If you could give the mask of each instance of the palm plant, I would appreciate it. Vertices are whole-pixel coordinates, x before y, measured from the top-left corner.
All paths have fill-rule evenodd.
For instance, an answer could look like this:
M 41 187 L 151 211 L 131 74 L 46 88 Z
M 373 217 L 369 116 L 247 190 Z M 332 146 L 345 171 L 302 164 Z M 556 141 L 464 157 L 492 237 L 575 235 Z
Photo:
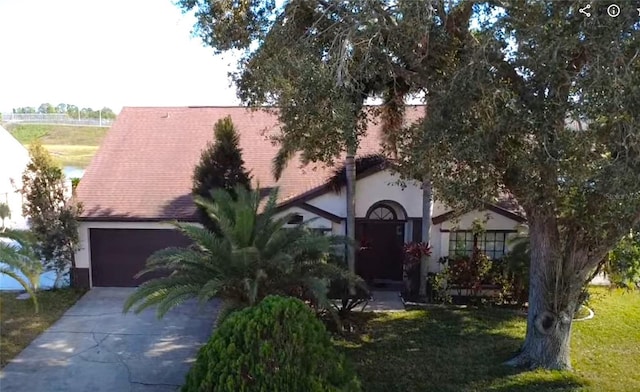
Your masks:
M 510 252 L 503 257 L 504 267 L 504 271 L 507 275 L 511 284 L 511 288 L 514 298 L 519 304 L 523 304 L 528 301 L 530 277 L 531 249 L 530 238 L 528 234 L 528 227 L 524 226 L 519 234 L 508 241 Z M 603 268 L 606 268 L 609 258 L 605 257 L 591 273 L 587 281 L 591 281 L 600 273 Z M 588 301 L 589 293 L 585 287 L 580 294 L 576 308 L 576 312 L 582 305 Z
M 527 301 L 529 292 L 530 239 L 527 234 L 521 233 L 507 241 L 510 248 L 509 252 L 503 259 L 503 264 L 504 272 L 507 276 L 514 299 L 518 304 L 523 304 Z
M 3 274 L 16 280 L 30 296 L 34 304 L 35 312 L 38 313 L 39 307 L 36 292 L 39 288 L 40 281 L 40 277 L 43 271 L 43 265 L 39 258 L 33 245 L 34 241 L 30 233 L 26 231 L 8 230 L 0 233 L 0 239 L 4 238 L 10 241 L 0 241 L 0 274 Z
M 198 298 L 202 303 L 218 297 L 223 301 L 223 309 L 219 316 L 219 321 L 234 310 L 254 305 L 268 295 L 286 295 L 300 298 L 322 308 L 329 308 L 330 304 L 327 295 L 330 280 L 340 278 L 355 282 L 359 279 L 337 264 L 328 262 L 333 252 L 333 246 L 345 242 L 341 237 L 317 234 L 302 224 L 291 228 L 285 227 L 292 216 L 277 217 L 277 190 L 272 191 L 260 212 L 261 201 L 260 190 L 250 191 L 238 185 L 235 189 L 235 200 L 229 191 L 219 190 L 212 192 L 212 199 L 197 198 L 196 202 L 207 211 L 210 218 L 221 231 L 217 234 L 199 226 L 175 222 L 174 227 L 191 240 L 193 244 L 187 247 L 163 249 L 153 254 L 147 261 L 146 267 L 137 277 L 150 273 L 164 272 L 165 276 L 149 280 L 141 285 L 125 302 L 124 312 L 134 309 L 137 313 L 150 306 L 157 305 L 157 316 L 161 317 L 174 307 L 191 298 Z

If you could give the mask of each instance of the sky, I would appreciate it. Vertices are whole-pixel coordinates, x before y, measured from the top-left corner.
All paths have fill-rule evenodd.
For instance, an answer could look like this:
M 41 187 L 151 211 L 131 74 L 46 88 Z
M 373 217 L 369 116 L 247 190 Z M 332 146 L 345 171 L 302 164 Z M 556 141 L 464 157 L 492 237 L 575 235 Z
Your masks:
M 107 106 L 117 112 L 124 106 L 176 106 L 199 105 L 230 106 L 239 104 L 227 73 L 235 68 L 236 60 L 232 55 L 214 56 L 212 49 L 203 46 L 200 39 L 191 34 L 195 20 L 192 14 L 185 15 L 169 0 L 0 0 L 0 113 L 6 113 L 17 107 L 30 106 L 37 107 L 42 103 L 64 103 L 97 109 Z

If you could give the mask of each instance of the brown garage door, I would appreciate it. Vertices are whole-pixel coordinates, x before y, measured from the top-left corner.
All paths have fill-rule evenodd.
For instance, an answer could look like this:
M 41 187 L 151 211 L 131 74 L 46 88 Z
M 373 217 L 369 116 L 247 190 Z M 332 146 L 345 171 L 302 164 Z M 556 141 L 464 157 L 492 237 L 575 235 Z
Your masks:
M 147 258 L 157 250 L 173 246 L 185 246 L 189 244 L 189 240 L 180 233 L 174 230 L 160 229 L 90 229 L 90 247 L 93 287 L 129 287 L 136 286 L 152 277 L 148 275 L 139 279 L 134 279 L 134 275 L 143 269 Z

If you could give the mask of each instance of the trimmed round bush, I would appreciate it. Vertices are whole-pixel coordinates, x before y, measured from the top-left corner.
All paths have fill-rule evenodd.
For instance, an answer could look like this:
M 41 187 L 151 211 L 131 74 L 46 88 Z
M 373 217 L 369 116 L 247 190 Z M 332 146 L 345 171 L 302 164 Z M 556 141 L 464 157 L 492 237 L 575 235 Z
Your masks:
M 183 392 L 235 392 L 250 391 L 289 392 L 360 391 L 360 383 L 344 357 L 336 351 L 323 324 L 303 302 L 297 299 L 274 296 L 269 296 L 257 305 L 231 314 L 217 329 L 207 344 L 200 349 L 196 362 L 187 377 Z

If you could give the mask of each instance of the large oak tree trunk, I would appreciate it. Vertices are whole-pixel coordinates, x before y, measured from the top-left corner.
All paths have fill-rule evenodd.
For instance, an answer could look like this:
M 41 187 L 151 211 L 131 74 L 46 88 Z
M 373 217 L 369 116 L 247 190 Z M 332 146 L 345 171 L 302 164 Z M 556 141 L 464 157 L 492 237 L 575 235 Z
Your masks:
M 432 202 L 432 186 L 431 181 L 427 178 L 425 178 L 422 183 L 422 213 L 421 236 L 421 241 L 429 246 L 430 243 L 431 216 Z M 426 296 L 426 288 L 429 260 L 429 256 L 425 255 L 421 257 L 420 266 L 420 278 L 419 295 L 422 297 Z
M 572 284 L 569 279 L 576 272 L 567 270 L 567 264 L 563 262 L 560 246 L 560 237 L 555 216 L 547 214 L 528 214 L 530 226 L 531 255 L 530 282 L 527 324 L 527 330 L 524 343 L 519 353 L 506 363 L 509 365 L 529 368 L 570 369 L 570 337 L 573 317 L 577 308 L 582 288 L 581 284 Z

